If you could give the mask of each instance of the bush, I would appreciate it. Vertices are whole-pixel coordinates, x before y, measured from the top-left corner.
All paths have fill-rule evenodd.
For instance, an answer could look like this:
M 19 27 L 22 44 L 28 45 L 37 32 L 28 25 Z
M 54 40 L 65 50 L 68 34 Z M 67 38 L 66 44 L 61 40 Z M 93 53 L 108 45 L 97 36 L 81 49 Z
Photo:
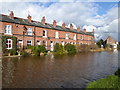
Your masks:
M 102 38 L 101 40 L 100 40 L 95 44 L 97 44 L 100 49 L 102 44 L 103 45 L 104 42 Z
M 10 53 L 10 55 L 16 55 L 17 51 L 13 49 L 8 50 L 8 53 Z
M 119 69 L 115 72 L 115 76 L 116 74 L 119 78 L 120 76 L 120 69 Z
M 65 50 L 67 50 L 68 54 L 75 54 L 76 53 L 76 49 L 75 46 L 68 43 L 68 44 L 65 45 Z
M 120 45 L 117 45 L 117 49 L 120 50 Z
M 30 56 L 30 54 L 22 50 L 20 51 L 20 55 L 21 55 L 25 57 L 26 56 Z
M 91 50 L 91 47 L 89 45 L 83 44 L 82 45 L 78 45 L 77 48 L 77 52 L 87 52 Z
M 54 50 L 55 54 L 60 54 L 61 55 L 66 53 L 66 52 L 63 45 L 62 47 L 62 44 L 56 43 L 54 47 Z
M 41 51 L 43 53 L 47 52 L 46 51 L 46 49 L 43 45 L 40 45 L 32 47 L 32 51 L 35 56 L 40 56 Z

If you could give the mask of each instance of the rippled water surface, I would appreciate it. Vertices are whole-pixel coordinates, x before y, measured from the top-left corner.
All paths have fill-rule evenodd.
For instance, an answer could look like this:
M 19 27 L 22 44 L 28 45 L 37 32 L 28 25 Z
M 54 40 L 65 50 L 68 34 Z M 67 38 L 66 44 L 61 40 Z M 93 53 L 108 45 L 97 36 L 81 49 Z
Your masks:
M 101 78 L 105 77 L 108 75 L 112 75 L 117 70 L 118 64 L 118 52 L 116 51 L 114 52 L 105 52 L 87 53 L 82 53 L 74 55 L 55 56 L 52 55 L 39 57 L 26 57 L 8 58 L 3 58 L 2 65 L 3 65 L 2 82 L 3 87 L 5 88 L 9 87 L 10 88 L 32 88 L 30 87 L 37 88 L 63 88 L 61 87 L 68 88 L 82 88 L 86 86 L 88 82 Z

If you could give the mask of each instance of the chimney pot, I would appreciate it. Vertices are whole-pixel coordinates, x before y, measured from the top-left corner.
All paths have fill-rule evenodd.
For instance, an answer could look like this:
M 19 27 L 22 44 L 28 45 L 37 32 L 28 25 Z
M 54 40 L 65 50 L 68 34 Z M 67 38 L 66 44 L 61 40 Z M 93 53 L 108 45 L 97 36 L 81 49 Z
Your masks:
M 14 19 L 14 14 L 12 10 L 9 15 L 10 18 L 13 19 Z

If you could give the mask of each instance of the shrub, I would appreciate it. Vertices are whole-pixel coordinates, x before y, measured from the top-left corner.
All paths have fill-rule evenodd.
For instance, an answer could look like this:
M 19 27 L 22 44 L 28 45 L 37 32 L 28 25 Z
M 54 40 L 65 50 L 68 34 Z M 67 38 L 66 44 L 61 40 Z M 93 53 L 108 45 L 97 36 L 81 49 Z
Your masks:
M 74 45 L 68 43 L 68 44 L 65 45 L 65 50 L 67 50 L 68 54 L 75 54 L 76 53 L 76 49 Z
M 40 45 L 32 47 L 32 51 L 35 56 L 40 56 L 41 51 L 43 53 L 47 52 L 46 51 L 46 49 L 43 45 Z
M 66 52 L 63 45 L 62 47 L 62 44 L 56 43 L 54 47 L 54 50 L 55 54 L 60 54 L 61 55 L 66 53 Z
M 23 57 L 27 56 L 30 56 L 30 54 L 22 50 L 20 50 L 20 55 L 25 56 Z
M 100 40 L 95 44 L 97 44 L 100 49 L 102 44 L 103 45 L 104 42 L 102 38 L 101 40 Z
M 8 50 L 8 53 L 10 53 L 10 55 L 16 55 L 17 51 L 13 49 Z
M 120 78 L 120 69 L 118 69 L 115 73 L 115 75 L 119 76 Z
M 91 50 L 91 47 L 89 45 L 84 44 L 76 46 L 77 48 L 77 52 L 87 52 Z
M 117 45 L 117 49 L 120 50 L 120 45 Z

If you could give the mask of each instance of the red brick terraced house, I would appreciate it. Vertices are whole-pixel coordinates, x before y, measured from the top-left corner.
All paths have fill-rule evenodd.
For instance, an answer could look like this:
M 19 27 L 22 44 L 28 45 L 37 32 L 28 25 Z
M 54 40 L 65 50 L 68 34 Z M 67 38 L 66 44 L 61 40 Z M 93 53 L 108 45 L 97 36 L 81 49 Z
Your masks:
M 12 36 L 17 37 L 17 47 L 20 48 L 20 47 L 25 48 L 28 46 L 43 45 L 45 46 L 47 50 L 49 50 L 53 51 L 54 46 L 56 43 L 60 43 L 60 44 L 64 45 L 68 43 L 75 44 L 87 44 L 89 45 L 94 43 L 94 29 L 93 32 L 86 32 L 86 29 L 85 29 L 82 31 L 81 31 L 79 26 L 77 29 L 74 29 L 72 24 L 70 24 L 70 28 L 66 27 L 65 23 L 62 24 L 62 26 L 57 25 L 56 19 L 55 21 L 54 19 L 53 24 L 46 23 L 46 20 L 44 16 L 40 22 L 36 21 L 33 21 L 31 16 L 29 14 L 27 18 L 27 19 L 20 18 L 16 17 L 14 17 L 14 14 L 12 10 L 9 15 L 6 15 L 0 14 L 0 34 L 3 36 Z M 7 39 L 7 49 L 12 49 L 12 41 L 11 39 Z

